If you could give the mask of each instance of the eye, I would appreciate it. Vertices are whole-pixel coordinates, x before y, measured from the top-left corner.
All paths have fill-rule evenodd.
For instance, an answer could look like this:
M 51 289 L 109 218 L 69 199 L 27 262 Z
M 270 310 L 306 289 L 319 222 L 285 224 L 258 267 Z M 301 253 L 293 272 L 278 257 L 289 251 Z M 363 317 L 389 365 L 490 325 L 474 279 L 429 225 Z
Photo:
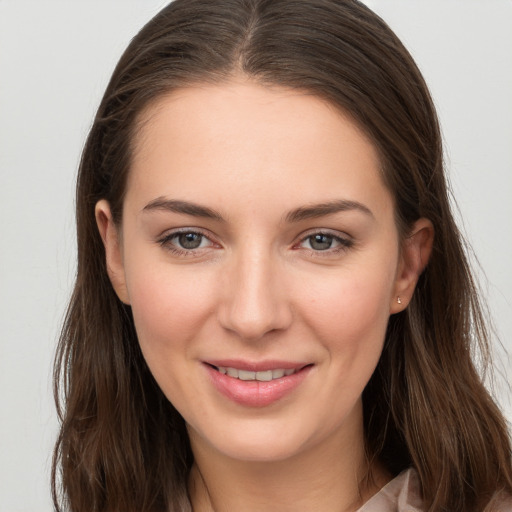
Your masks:
M 353 245 L 353 241 L 347 238 L 328 233 L 318 232 L 307 236 L 300 242 L 299 246 L 316 252 L 331 251 L 337 251 L 349 248 Z
M 333 236 L 320 233 L 319 234 L 311 235 L 304 241 L 309 244 L 309 248 L 321 251 L 325 250 L 330 249 L 335 241 Z
M 207 248 L 214 245 L 212 241 L 205 235 L 199 232 L 191 230 L 182 230 L 182 231 L 166 234 L 163 238 L 159 240 L 160 245 L 173 252 L 180 255 L 185 254 L 189 254 L 197 250 Z
M 171 238 L 174 243 L 184 249 L 190 250 L 197 249 L 203 247 L 207 245 L 207 239 L 201 234 L 193 232 L 187 232 L 178 234 Z

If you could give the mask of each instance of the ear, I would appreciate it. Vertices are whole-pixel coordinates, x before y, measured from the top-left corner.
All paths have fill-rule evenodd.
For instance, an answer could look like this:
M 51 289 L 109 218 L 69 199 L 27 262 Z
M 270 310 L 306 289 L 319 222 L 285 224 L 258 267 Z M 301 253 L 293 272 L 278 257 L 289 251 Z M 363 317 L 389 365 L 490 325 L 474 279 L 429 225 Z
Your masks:
M 130 304 L 126 283 L 120 236 L 119 231 L 113 220 L 109 203 L 105 200 L 99 200 L 95 207 L 95 215 L 98 228 L 105 248 L 107 272 L 113 287 L 120 300 L 126 304 Z
M 394 292 L 391 298 L 390 309 L 390 314 L 398 313 L 407 307 L 413 295 L 419 277 L 427 265 L 432 249 L 434 237 L 434 229 L 432 223 L 427 219 L 421 217 L 414 225 L 410 233 L 403 242 L 401 249 L 401 253 L 395 281 Z

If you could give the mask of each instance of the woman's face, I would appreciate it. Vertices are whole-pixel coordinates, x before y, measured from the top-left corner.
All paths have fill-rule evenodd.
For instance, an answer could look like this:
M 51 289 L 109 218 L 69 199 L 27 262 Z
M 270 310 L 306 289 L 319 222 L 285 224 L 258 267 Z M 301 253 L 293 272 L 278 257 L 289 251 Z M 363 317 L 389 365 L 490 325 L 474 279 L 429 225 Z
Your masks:
M 415 276 L 401 247 L 394 220 L 393 200 L 382 180 L 376 149 L 351 120 L 317 97 L 281 88 L 268 88 L 248 82 L 232 83 L 182 89 L 159 100 L 144 114 L 127 186 L 121 230 L 117 233 L 106 202 L 97 203 L 97 219 L 106 244 L 110 276 L 120 298 L 131 305 L 142 352 L 159 386 L 187 422 L 193 446 L 202 445 L 227 456 L 245 460 L 279 460 L 324 443 L 360 440 L 362 433 L 361 394 L 379 360 L 389 316 L 406 306 Z

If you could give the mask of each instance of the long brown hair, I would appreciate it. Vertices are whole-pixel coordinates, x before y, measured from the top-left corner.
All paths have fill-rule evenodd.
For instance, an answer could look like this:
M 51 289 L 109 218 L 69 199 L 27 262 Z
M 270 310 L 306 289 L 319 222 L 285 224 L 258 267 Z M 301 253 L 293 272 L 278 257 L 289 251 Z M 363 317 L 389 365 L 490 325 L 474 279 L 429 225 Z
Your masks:
M 379 459 L 393 475 L 412 465 L 417 470 L 428 511 L 475 511 L 493 507 L 501 493 L 512 493 L 511 449 L 505 421 L 484 386 L 473 362 L 475 355 L 488 362 L 488 333 L 461 239 L 450 210 L 437 117 L 427 87 L 411 56 L 386 24 L 357 0 L 176 0 L 151 20 L 134 38 L 118 63 L 101 103 L 83 151 L 77 186 L 77 221 L 78 265 L 76 283 L 60 339 L 55 368 L 55 394 L 62 425 L 54 454 L 52 482 L 55 509 L 77 512 L 145 512 L 190 510 L 186 482 L 193 458 L 182 418 L 164 396 L 151 375 L 140 352 L 130 308 L 119 301 L 108 279 L 103 245 L 94 218 L 95 203 L 103 197 L 110 202 L 115 222 L 120 223 L 127 175 L 140 115 L 150 102 L 177 88 L 200 82 L 222 82 L 239 73 L 259 83 L 297 88 L 317 95 L 352 116 L 379 149 L 385 181 L 395 198 L 397 227 L 405 238 L 410 226 L 420 217 L 430 218 L 435 230 L 434 250 L 429 265 L 420 278 L 412 301 L 405 311 L 390 318 L 384 350 L 380 362 L 363 395 L 367 455 L 371 459 Z

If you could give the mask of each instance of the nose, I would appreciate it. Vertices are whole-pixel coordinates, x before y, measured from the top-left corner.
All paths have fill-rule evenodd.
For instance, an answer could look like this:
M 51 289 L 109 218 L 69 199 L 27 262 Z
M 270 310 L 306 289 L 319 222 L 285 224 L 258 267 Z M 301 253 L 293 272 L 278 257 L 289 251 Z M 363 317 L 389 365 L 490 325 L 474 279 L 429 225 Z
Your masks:
M 223 298 L 219 311 L 219 320 L 221 325 L 244 340 L 253 341 L 260 339 L 270 332 L 283 331 L 290 326 L 292 319 L 292 310 L 282 269 L 279 268 L 279 262 L 266 251 L 256 248 L 248 249 L 237 255 L 233 255 L 223 281 L 224 289 L 222 294 Z

